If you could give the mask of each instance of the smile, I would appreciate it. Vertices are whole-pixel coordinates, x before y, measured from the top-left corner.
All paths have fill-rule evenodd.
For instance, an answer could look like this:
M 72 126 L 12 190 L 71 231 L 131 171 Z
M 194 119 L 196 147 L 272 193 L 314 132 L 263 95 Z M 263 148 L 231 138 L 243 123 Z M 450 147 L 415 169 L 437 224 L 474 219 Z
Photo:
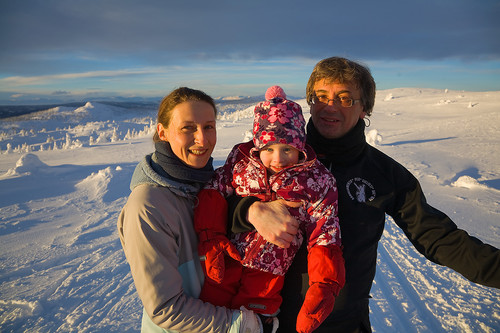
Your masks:
M 192 149 L 194 150 L 189 150 L 189 151 L 191 154 L 199 156 L 205 154 L 207 150 L 205 149 L 199 150 L 201 149 Z
M 280 171 L 285 169 L 287 167 L 285 166 L 281 167 L 277 166 L 270 166 L 270 169 L 277 173 L 277 172 L 281 172 Z
M 339 122 L 339 120 L 337 119 L 332 119 L 322 118 L 323 121 L 327 122 L 331 122 L 331 123 L 335 122 Z

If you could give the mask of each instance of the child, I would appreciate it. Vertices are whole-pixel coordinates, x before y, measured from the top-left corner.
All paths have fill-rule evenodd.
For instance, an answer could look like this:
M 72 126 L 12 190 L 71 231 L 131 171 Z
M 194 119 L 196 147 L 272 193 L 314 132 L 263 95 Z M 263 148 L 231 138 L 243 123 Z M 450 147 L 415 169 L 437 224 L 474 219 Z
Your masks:
M 206 277 L 200 298 L 213 304 L 235 308 L 242 306 L 261 314 L 273 317 L 278 313 L 282 299 L 280 295 L 285 275 L 304 239 L 307 241 L 308 257 L 309 287 L 297 321 L 297 332 L 312 332 L 332 311 L 335 298 L 345 281 L 344 263 L 342 255 L 337 209 L 337 192 L 335 179 L 317 159 L 315 153 L 305 142 L 305 123 L 300 105 L 288 100 L 280 86 L 273 86 L 266 91 L 266 101 L 256 105 L 252 141 L 236 145 L 230 153 L 224 166 L 217 169 L 214 177 L 199 195 L 199 204 L 195 211 L 195 229 L 199 236 L 199 252 Z M 234 194 L 241 196 L 254 196 L 263 201 L 281 199 L 303 203 L 297 208 L 289 208 L 290 213 L 300 222 L 299 231 L 289 248 L 281 248 L 266 241 L 255 231 L 240 233 L 230 233 L 228 240 L 226 231 L 227 215 L 226 198 Z

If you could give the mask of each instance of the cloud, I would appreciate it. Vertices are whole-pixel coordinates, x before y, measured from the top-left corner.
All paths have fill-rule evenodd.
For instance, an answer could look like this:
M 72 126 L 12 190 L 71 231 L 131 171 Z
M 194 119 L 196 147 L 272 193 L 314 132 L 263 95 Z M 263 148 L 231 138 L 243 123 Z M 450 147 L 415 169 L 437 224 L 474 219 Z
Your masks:
M 57 91 L 55 91 L 51 93 L 51 95 L 56 96 L 67 96 L 71 95 L 71 92 L 59 90 Z
M 215 2 L 199 1 L 95 1 L 76 2 L 70 1 L 41 1 L 28 0 L 17 2 L 10 1 L 3 4 L 0 18 L 2 30 L 1 41 L 5 51 L 0 53 L 0 72 L 44 73 L 44 66 L 50 70 L 64 70 L 71 63 L 68 59 L 77 58 L 88 66 L 113 66 L 113 62 L 138 63 L 142 66 L 154 66 L 184 64 L 188 61 L 221 60 L 261 60 L 290 57 L 303 57 L 316 60 L 333 55 L 345 55 L 358 58 L 375 59 L 500 58 L 500 45 L 497 41 L 500 30 L 500 6 L 497 1 L 456 0 L 388 1 L 365 1 L 355 0 L 341 4 L 330 1 L 219 1 Z M 58 62 L 58 54 L 67 59 Z
M 123 76 L 142 75 L 147 74 L 158 73 L 158 70 L 146 69 L 121 69 L 123 70 L 92 71 L 88 72 L 47 75 L 31 76 L 17 76 L 7 77 L 0 79 L 0 85 L 4 84 L 13 87 L 18 86 L 37 85 L 49 83 L 53 81 L 82 79 L 87 78 L 109 78 Z
M 479 82 L 476 89 L 490 89 L 498 86 L 498 72 L 492 71 L 500 62 L 500 19 L 500 3 L 496 0 L 427 0 L 411 1 L 389 0 L 353 0 L 341 3 L 329 0 L 288 0 L 218 1 L 110 0 L 104 1 L 25 0 L 0 2 L 0 92 L 7 96 L 17 93 L 48 95 L 57 91 L 70 91 L 73 96 L 92 93 L 162 95 L 165 91 L 180 85 L 195 86 L 213 94 L 260 94 L 269 83 L 287 84 L 287 91 L 298 96 L 303 95 L 305 83 L 315 63 L 328 56 L 343 56 L 369 64 L 382 87 L 405 78 L 404 86 L 412 85 L 411 80 L 421 72 L 419 86 L 434 83 L 437 75 L 444 80 L 450 72 L 460 67 L 477 71 L 479 63 L 486 63 L 487 78 L 477 76 L 452 76 L 457 83 Z M 451 61 L 454 65 L 450 68 L 428 69 L 424 66 L 440 66 Z

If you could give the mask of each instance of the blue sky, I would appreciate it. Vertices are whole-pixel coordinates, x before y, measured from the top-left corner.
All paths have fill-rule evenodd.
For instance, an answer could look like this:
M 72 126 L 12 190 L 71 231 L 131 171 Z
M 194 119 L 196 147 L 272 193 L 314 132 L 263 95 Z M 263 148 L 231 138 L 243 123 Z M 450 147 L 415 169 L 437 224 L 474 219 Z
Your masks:
M 312 69 L 319 60 L 332 56 L 342 56 L 362 62 L 371 68 L 379 89 L 411 87 L 485 91 L 500 89 L 500 0 L 415 0 L 369 1 L 352 0 L 343 2 L 331 0 L 246 1 L 158 0 L 39 0 L 0 1 L 0 104 L 21 104 L 97 100 L 125 97 L 161 97 L 176 87 L 184 85 L 204 90 L 213 96 L 261 95 L 269 85 L 280 84 L 290 96 L 303 96 L 307 80 Z

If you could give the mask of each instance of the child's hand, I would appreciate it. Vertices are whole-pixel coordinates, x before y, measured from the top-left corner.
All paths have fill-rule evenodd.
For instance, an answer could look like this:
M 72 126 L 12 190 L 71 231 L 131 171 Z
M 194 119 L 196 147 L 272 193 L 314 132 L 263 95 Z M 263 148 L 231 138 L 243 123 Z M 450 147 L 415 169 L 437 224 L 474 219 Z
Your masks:
M 221 283 L 224 277 L 225 268 L 224 257 L 227 255 L 236 260 L 241 262 L 241 257 L 234 245 L 223 235 L 217 235 L 208 240 L 200 242 L 198 246 L 199 255 L 205 255 L 206 259 L 205 263 L 206 273 L 207 277 L 213 280 L 217 283 Z
M 332 285 L 321 283 L 313 283 L 309 288 L 306 294 L 304 302 L 297 318 L 296 328 L 298 333 L 309 333 L 315 330 L 328 316 L 333 310 L 335 299 L 334 295 L 335 291 Z
M 314 246 L 309 250 L 308 257 L 309 288 L 306 293 L 305 298 L 297 319 L 296 329 L 300 333 L 307 333 L 311 332 L 315 329 L 329 316 L 333 309 L 336 297 L 345 283 L 345 272 L 344 261 L 341 249 L 338 245 L 332 245 L 330 246 Z

